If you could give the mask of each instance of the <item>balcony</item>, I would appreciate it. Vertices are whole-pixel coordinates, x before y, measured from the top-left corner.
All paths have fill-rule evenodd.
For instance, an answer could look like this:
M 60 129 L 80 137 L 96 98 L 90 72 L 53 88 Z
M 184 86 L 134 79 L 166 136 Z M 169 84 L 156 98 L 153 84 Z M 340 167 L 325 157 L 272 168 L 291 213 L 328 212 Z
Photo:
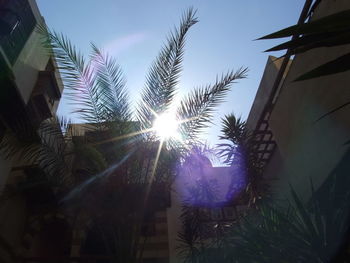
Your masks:
M 36 127 L 43 121 L 48 118 L 52 117 L 52 114 L 49 106 L 47 97 L 43 94 L 39 94 L 35 96 L 32 96 L 27 105 L 27 110 L 29 117 L 30 122 Z
M 0 44 L 9 62 L 13 65 L 18 57 L 26 42 L 36 25 L 36 20 L 29 4 L 27 0 L 5 0 L 0 2 Z
M 35 130 L 42 121 L 53 116 L 52 115 L 55 110 L 55 102 L 59 100 L 61 96 L 61 90 L 58 84 L 54 69 L 39 71 L 38 78 L 32 93 L 30 99 L 26 105 L 18 91 L 14 78 L 10 69 L 5 61 L 4 57 L 0 55 L 0 72 L 4 74 L 0 74 L 0 116 L 2 120 L 2 125 L 0 125 L 0 138 L 6 127 L 10 128 L 22 139 L 28 139 L 28 130 Z
M 40 93 L 40 94 L 45 93 L 46 93 L 51 100 L 59 100 L 61 96 L 61 92 L 59 88 L 55 74 L 56 73 L 52 70 L 45 70 L 39 72 L 38 78 L 35 89 L 33 91 L 33 95 Z
M 29 117 L 35 126 L 39 125 L 42 121 L 48 118 L 52 117 L 52 113 L 55 101 L 60 100 L 61 94 L 56 78 L 54 71 L 45 70 L 39 72 L 38 79 L 27 106 Z

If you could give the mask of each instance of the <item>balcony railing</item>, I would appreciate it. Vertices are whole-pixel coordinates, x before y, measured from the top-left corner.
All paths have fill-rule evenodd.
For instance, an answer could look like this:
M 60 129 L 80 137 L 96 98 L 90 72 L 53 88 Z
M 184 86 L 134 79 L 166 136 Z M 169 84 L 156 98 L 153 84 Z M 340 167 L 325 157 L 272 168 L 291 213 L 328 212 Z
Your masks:
M 27 0 L 9 0 L 1 2 L 0 7 L 0 22 L 1 26 L 0 31 L 0 44 L 7 58 L 11 64 L 14 64 L 25 44 L 30 35 L 35 27 L 36 23 L 35 17 Z

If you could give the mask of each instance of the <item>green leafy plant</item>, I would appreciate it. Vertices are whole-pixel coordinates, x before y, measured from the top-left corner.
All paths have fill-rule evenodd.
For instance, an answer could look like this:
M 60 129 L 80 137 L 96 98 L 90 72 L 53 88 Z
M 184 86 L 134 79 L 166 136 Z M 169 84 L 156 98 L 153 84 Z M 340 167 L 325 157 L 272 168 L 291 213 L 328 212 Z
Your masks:
M 220 140 L 229 141 L 225 143 L 218 144 L 218 152 L 220 156 L 224 158 L 225 163 L 234 168 L 234 173 L 239 174 L 243 177 L 238 179 L 233 174 L 233 178 L 230 187 L 231 192 L 241 193 L 240 196 L 242 197 L 246 195 L 247 204 L 254 205 L 256 201 L 260 200 L 262 197 L 267 195 L 267 190 L 266 183 L 262 178 L 261 174 L 262 168 L 262 164 L 257 153 L 257 145 L 254 139 L 253 133 L 249 131 L 246 125 L 246 122 L 240 118 L 236 118 L 233 114 L 225 116 L 225 117 L 222 121 L 222 126 Z

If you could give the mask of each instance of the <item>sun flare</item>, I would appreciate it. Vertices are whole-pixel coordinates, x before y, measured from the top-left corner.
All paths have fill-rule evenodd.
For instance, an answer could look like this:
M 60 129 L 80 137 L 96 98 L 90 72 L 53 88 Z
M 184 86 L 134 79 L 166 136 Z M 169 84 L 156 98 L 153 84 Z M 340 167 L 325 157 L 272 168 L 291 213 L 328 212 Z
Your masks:
M 164 114 L 157 116 L 157 117 L 154 122 L 153 127 L 157 135 L 162 139 L 179 138 L 179 134 L 178 129 L 179 123 L 176 119 L 175 116 L 169 113 L 164 113 Z

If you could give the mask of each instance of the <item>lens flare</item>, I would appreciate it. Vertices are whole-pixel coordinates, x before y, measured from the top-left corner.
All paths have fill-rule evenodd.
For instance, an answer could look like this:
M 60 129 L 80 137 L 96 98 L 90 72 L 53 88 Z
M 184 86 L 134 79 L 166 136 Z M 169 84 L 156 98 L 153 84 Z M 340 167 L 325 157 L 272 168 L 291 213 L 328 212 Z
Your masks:
M 179 134 L 178 129 L 179 123 L 176 119 L 175 116 L 169 113 L 164 113 L 161 115 L 157 116 L 157 117 L 154 122 L 153 127 L 157 135 L 162 139 L 168 139 L 172 138 L 176 139 L 179 138 Z

